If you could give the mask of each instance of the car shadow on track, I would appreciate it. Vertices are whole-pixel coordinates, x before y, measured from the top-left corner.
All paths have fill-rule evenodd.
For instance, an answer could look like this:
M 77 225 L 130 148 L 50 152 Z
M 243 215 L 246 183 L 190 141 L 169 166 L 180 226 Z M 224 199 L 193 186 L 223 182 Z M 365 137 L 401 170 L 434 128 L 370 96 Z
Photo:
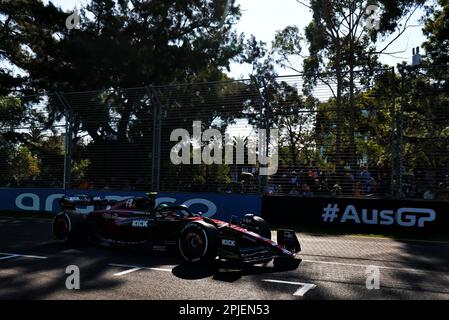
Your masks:
M 276 269 L 271 262 L 269 263 L 254 265 L 245 265 L 231 263 L 223 261 L 211 263 L 212 264 L 190 263 L 183 260 L 175 250 L 171 250 L 166 252 L 160 252 L 134 247 L 112 247 L 97 245 L 85 244 L 77 247 L 76 251 L 78 255 L 84 255 L 87 257 L 102 257 L 109 260 L 113 263 L 148 268 L 152 268 L 164 266 L 173 266 L 172 273 L 175 277 L 186 280 L 198 280 L 212 277 L 213 280 L 228 282 L 234 282 L 245 276 L 250 276 L 260 274 L 271 274 L 288 271 L 296 270 L 303 260 L 297 258 L 291 266 L 283 268 L 277 267 Z M 74 250 L 74 247 L 59 243 L 49 243 L 44 246 L 52 246 L 60 251 L 69 250 Z
M 261 274 L 271 274 L 281 272 L 295 270 L 303 260 L 297 259 L 293 265 L 288 268 L 280 269 L 282 268 L 276 268 L 270 263 L 255 265 L 241 266 L 243 265 L 235 265 L 224 262 L 217 262 L 213 264 L 205 265 L 182 263 L 172 269 L 173 275 L 179 278 L 187 280 L 197 280 L 212 277 L 213 280 L 228 282 L 234 282 L 245 276 L 249 276 Z

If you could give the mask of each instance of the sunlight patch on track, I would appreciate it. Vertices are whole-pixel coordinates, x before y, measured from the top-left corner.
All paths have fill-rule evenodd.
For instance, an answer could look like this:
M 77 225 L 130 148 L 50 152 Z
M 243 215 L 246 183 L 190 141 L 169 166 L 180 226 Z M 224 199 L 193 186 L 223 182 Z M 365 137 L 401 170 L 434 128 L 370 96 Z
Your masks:
M 349 263 L 337 262 L 329 261 L 311 260 L 307 260 L 303 259 L 302 262 L 320 264 L 332 265 L 341 266 L 346 266 L 355 267 L 366 268 L 372 266 L 380 268 L 378 269 L 390 270 L 406 272 L 413 273 L 425 273 L 440 274 L 447 275 L 447 273 L 443 272 L 429 270 L 412 268 L 391 267 L 369 264 L 359 264 Z

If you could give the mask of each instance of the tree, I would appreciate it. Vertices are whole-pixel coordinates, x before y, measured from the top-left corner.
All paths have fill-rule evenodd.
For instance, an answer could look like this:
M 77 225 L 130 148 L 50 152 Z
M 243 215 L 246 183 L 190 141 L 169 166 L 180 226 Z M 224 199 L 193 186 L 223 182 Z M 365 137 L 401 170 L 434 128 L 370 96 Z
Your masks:
M 438 0 L 439 7 L 431 6 L 427 8 L 427 17 L 425 21 L 425 25 L 423 31 L 427 38 L 423 45 L 423 46 L 426 51 L 426 55 L 429 63 L 432 63 L 436 65 L 447 65 L 449 61 L 449 1 L 445 0 Z
M 46 7 L 38 0 L 20 0 L 11 5 L 3 5 L 4 9 L 0 13 L 6 17 L 5 27 L 8 39 L 13 45 L 9 48 L 5 42 L 4 55 L 11 63 L 29 74 L 29 80 L 35 90 L 62 91 L 79 91 L 97 89 L 112 89 L 108 99 L 114 99 L 117 106 L 115 111 L 121 116 L 117 131 L 108 126 L 108 112 L 95 112 L 98 125 L 84 123 L 81 128 L 87 130 L 94 140 L 102 139 L 96 133 L 102 130 L 113 132 L 121 139 L 127 137 L 129 119 L 141 103 L 142 96 L 129 96 L 118 88 L 125 88 L 175 82 L 219 80 L 223 77 L 221 69 L 229 67 L 229 62 L 241 52 L 241 38 L 230 29 L 239 15 L 239 9 L 231 3 L 223 20 L 226 5 L 228 0 L 136 1 L 92 0 L 81 13 L 81 29 L 66 30 L 65 23 L 67 14 L 50 4 Z M 92 111 L 81 108 L 74 103 L 71 110 L 89 123 Z M 53 103 L 54 107 L 52 112 L 63 112 L 66 108 L 58 103 Z M 100 104 L 103 97 L 98 97 L 96 102 Z M 94 16 L 94 20 L 89 19 L 90 14 Z
M 349 113 L 349 142 L 349 165 L 354 169 L 356 165 L 355 123 L 356 119 L 355 96 L 358 90 L 356 85 L 358 81 L 365 86 L 369 85 L 376 69 L 381 67 L 378 61 L 379 54 L 390 54 L 387 50 L 392 42 L 388 43 L 384 48 L 378 51 L 374 45 L 378 37 L 388 35 L 397 30 L 396 39 L 409 27 L 406 22 L 404 26 L 399 26 L 398 19 L 408 14 L 412 14 L 423 1 L 355 1 L 311 0 L 307 4 L 301 1 L 297 1 L 313 11 L 313 21 L 305 28 L 305 38 L 308 44 L 309 54 L 304 60 L 303 67 L 304 78 L 309 92 L 319 84 L 328 86 L 335 100 L 336 115 L 335 156 L 337 171 L 341 173 L 342 163 L 342 126 L 346 112 Z M 293 70 L 300 71 L 291 64 L 289 57 L 300 54 L 301 50 L 300 43 L 301 37 L 297 28 L 289 27 L 276 35 L 274 43 L 275 49 L 282 54 L 285 66 Z M 379 30 L 366 28 L 366 10 L 369 5 L 379 5 L 383 8 L 384 12 L 380 18 Z
M 239 35 L 231 29 L 240 16 L 239 7 L 232 1 L 225 0 L 135 1 L 91 0 L 81 12 L 81 29 L 68 30 L 64 24 L 68 14 L 50 3 L 46 5 L 37 0 L 20 0 L 0 5 L 0 23 L 2 42 L 0 58 L 24 72 L 18 84 L 9 83 L 8 87 L 37 92 L 43 91 L 60 92 L 90 90 L 89 94 L 52 94 L 48 96 L 47 108 L 50 122 L 57 123 L 65 118 L 70 120 L 70 130 L 72 137 L 71 149 L 75 151 L 80 141 L 80 136 L 87 132 L 92 139 L 92 150 L 103 150 L 106 154 L 96 156 L 98 161 L 90 164 L 98 174 L 114 164 L 103 162 L 114 161 L 108 154 L 118 147 L 123 149 L 130 157 L 130 162 L 135 162 L 128 151 L 137 151 L 136 158 L 148 160 L 147 156 L 151 151 L 151 131 L 153 111 L 159 103 L 154 100 L 155 93 L 143 88 L 139 90 L 124 90 L 124 88 L 174 83 L 189 83 L 227 79 L 222 71 L 229 67 L 229 63 L 241 55 L 244 48 L 243 35 Z M 209 123 L 219 116 L 220 111 L 226 112 L 226 107 L 213 111 L 207 103 L 197 104 L 197 119 Z M 194 91 L 182 93 L 186 101 L 192 97 L 196 101 L 213 101 L 217 96 L 217 92 L 203 92 L 204 96 L 199 98 Z M 161 99 L 167 113 L 180 111 L 166 102 L 171 100 L 170 95 Z M 134 148 L 144 140 L 144 148 Z M 189 107 L 190 103 L 183 103 L 184 111 Z M 171 95 L 181 93 L 175 90 Z

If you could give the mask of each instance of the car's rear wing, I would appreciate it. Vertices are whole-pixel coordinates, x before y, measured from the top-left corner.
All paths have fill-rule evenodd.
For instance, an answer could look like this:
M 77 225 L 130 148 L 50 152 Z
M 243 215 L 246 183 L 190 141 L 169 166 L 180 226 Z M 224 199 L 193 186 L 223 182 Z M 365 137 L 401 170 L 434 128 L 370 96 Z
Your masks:
M 76 210 L 78 207 L 93 206 L 95 210 L 100 210 L 105 209 L 109 206 L 116 203 L 116 200 L 109 200 L 105 198 L 96 196 L 80 195 L 74 196 L 63 196 L 60 200 L 60 205 L 63 210 Z
M 280 245 L 284 246 L 285 248 L 293 253 L 297 253 L 301 251 L 301 247 L 298 239 L 296 234 L 294 230 L 284 229 L 281 229 L 277 230 L 277 243 Z

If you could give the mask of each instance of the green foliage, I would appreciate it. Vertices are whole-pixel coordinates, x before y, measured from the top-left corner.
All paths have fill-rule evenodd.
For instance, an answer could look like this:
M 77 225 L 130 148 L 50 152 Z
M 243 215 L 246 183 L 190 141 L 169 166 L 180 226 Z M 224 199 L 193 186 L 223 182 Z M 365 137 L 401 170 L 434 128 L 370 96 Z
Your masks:
M 404 68 L 405 80 L 401 89 L 404 99 L 403 106 L 403 126 L 405 149 L 405 164 L 406 168 L 424 168 L 435 170 L 442 168 L 449 168 L 449 163 L 447 155 L 449 154 L 449 140 L 447 135 L 449 124 L 449 116 L 448 77 L 449 66 L 438 66 L 427 68 L 425 73 L 421 68 Z
M 64 25 L 69 12 L 39 0 L 14 0 L 0 3 L 0 63 L 13 66 L 20 75 L 3 68 L 0 73 L 0 179 L 25 180 L 37 175 L 45 181 L 61 181 L 63 173 L 64 144 L 62 132 L 51 128 L 69 114 L 71 136 L 70 147 L 73 152 L 72 179 L 76 181 L 108 177 L 115 171 L 122 177 L 137 176 L 146 189 L 149 182 L 155 108 L 163 105 L 162 148 L 166 147 L 171 131 L 176 128 L 190 128 L 193 120 L 201 120 L 204 128 L 215 127 L 223 131 L 238 118 L 248 117 L 251 125 L 261 128 L 268 126 L 281 129 L 280 164 L 284 166 L 315 165 L 321 168 L 341 170 L 346 163 L 340 155 L 348 155 L 351 166 L 364 162 L 386 165 L 391 154 L 394 123 L 392 107 L 403 103 L 405 156 L 406 167 L 412 169 L 421 166 L 432 168 L 447 167 L 449 124 L 447 118 L 449 85 L 446 68 L 430 68 L 422 72 L 418 70 L 405 74 L 403 86 L 388 73 L 376 73 L 381 66 L 375 42 L 397 30 L 400 18 L 406 17 L 424 0 L 378 1 L 359 1 L 309 0 L 314 17 L 303 33 L 294 25 L 277 32 L 269 50 L 264 42 L 235 32 L 233 27 L 240 18 L 240 9 L 236 1 L 221 0 L 137 1 L 90 0 L 81 12 L 81 28 L 69 30 Z M 167 189 L 176 189 L 180 184 L 207 191 L 213 183 L 228 186 L 230 173 L 238 167 L 225 165 L 177 167 L 170 163 L 168 152 L 162 152 L 162 173 L 173 178 Z M 428 6 L 424 30 L 428 40 L 423 44 L 428 54 L 425 64 L 448 64 L 449 1 L 438 0 L 439 6 Z M 219 82 L 230 80 L 224 73 L 231 62 L 250 63 L 253 67 L 252 82 Z M 276 79 L 276 65 L 296 71 L 304 71 L 305 92 Z M 379 31 L 365 29 L 365 9 L 370 4 L 380 5 L 383 10 Z M 24 93 L 85 91 L 99 89 L 85 94 L 49 95 L 46 100 L 35 97 L 24 99 L 13 98 L 11 92 L 18 90 Z M 312 90 L 319 85 L 328 86 L 334 95 L 327 101 L 318 101 Z M 301 67 L 294 64 L 307 48 L 308 52 Z M 11 130 L 25 123 L 29 124 L 29 130 Z M 144 87 L 161 84 L 173 84 L 165 87 Z M 124 90 L 130 87 L 142 89 Z
M 427 38 L 423 45 L 426 51 L 429 62 L 438 65 L 444 65 L 449 63 L 449 0 L 437 0 L 439 6 L 429 6 L 427 12 L 427 17 L 425 21 L 425 26 L 423 31 Z
M 24 146 L 20 146 L 9 155 L 9 169 L 8 171 L 10 176 L 6 178 L 13 178 L 18 181 L 28 179 L 34 176 L 38 176 L 40 172 L 38 159 L 31 152 L 28 148 Z
M 21 103 L 20 99 L 5 97 L 0 97 L 0 128 L 5 128 L 10 127 L 19 126 L 23 120 L 25 113 L 25 109 Z
M 321 114 L 322 118 L 317 120 L 317 132 L 327 132 L 325 136 L 316 138 L 333 150 L 332 161 L 337 164 L 337 170 L 341 171 L 345 161 L 341 158 L 341 154 L 347 154 L 350 166 L 354 169 L 357 165 L 360 154 L 359 146 L 366 151 L 367 146 L 357 141 L 358 124 L 360 109 L 357 105 L 356 96 L 374 85 L 376 78 L 376 72 L 382 67 L 378 60 L 378 55 L 385 52 L 386 48 L 378 52 L 375 42 L 378 38 L 389 34 L 399 27 L 398 21 L 424 2 L 420 0 L 390 1 L 353 1 L 347 2 L 328 0 L 309 0 L 308 7 L 313 11 L 313 19 L 303 32 L 308 46 L 309 55 L 303 59 L 303 72 L 306 94 L 312 94 L 315 87 L 324 85 L 328 86 L 333 96 L 329 103 L 336 113 L 331 117 Z M 281 57 L 279 61 L 282 66 L 297 72 L 300 68 L 292 64 L 292 56 L 299 56 L 301 52 L 301 44 L 302 36 L 297 27 L 290 26 L 276 34 L 273 44 L 274 49 Z M 375 5 L 383 9 L 378 31 L 375 27 L 370 30 L 366 25 L 366 8 L 370 5 Z M 335 128 L 323 128 L 328 125 L 335 126 Z M 332 142 L 332 147 L 327 145 Z M 326 124 L 327 120 L 332 123 Z
M 228 69 L 231 62 L 241 60 L 246 46 L 243 36 L 233 31 L 233 26 L 240 17 L 240 10 L 234 1 L 222 0 L 136 1 L 90 0 L 81 12 L 81 22 L 80 29 L 67 30 L 65 22 L 69 14 L 51 3 L 45 4 L 38 0 L 19 0 L 0 4 L 0 61 L 4 61 L 23 71 L 26 76 L 14 79 L 8 74 L 0 74 L 0 81 L 4 82 L 5 88 L 14 89 L 19 88 L 23 91 L 60 91 L 67 92 L 100 89 L 95 93 L 85 96 L 65 95 L 66 103 L 62 103 L 58 96 L 50 96 L 45 108 L 48 113 L 47 126 L 56 123 L 69 111 L 73 120 L 71 127 L 73 134 L 72 147 L 79 151 L 75 156 L 75 163 L 86 164 L 86 159 L 90 161 L 86 174 L 91 177 L 100 175 L 107 176 L 107 171 L 114 168 L 114 155 L 120 147 L 129 169 L 140 170 L 146 177 L 151 171 L 140 159 L 147 159 L 151 150 L 152 112 L 155 103 L 146 90 L 128 91 L 119 88 L 124 88 L 174 83 L 193 83 L 227 79 L 222 70 Z M 196 119 L 210 125 L 218 116 L 227 122 L 229 112 L 223 103 L 221 108 L 215 103 L 226 100 L 226 89 L 199 96 L 192 92 L 178 92 L 186 95 L 182 108 L 187 111 L 192 105 L 196 107 Z M 170 96 L 165 96 L 167 117 L 179 114 Z M 87 132 L 92 139 L 87 147 L 75 148 L 82 132 Z M 178 127 L 184 123 L 173 122 L 173 126 Z M 144 142 L 145 148 L 135 148 Z M 218 108 L 211 108 L 212 101 Z M 169 133 L 173 128 L 165 126 Z M 86 154 L 84 148 L 93 152 Z

